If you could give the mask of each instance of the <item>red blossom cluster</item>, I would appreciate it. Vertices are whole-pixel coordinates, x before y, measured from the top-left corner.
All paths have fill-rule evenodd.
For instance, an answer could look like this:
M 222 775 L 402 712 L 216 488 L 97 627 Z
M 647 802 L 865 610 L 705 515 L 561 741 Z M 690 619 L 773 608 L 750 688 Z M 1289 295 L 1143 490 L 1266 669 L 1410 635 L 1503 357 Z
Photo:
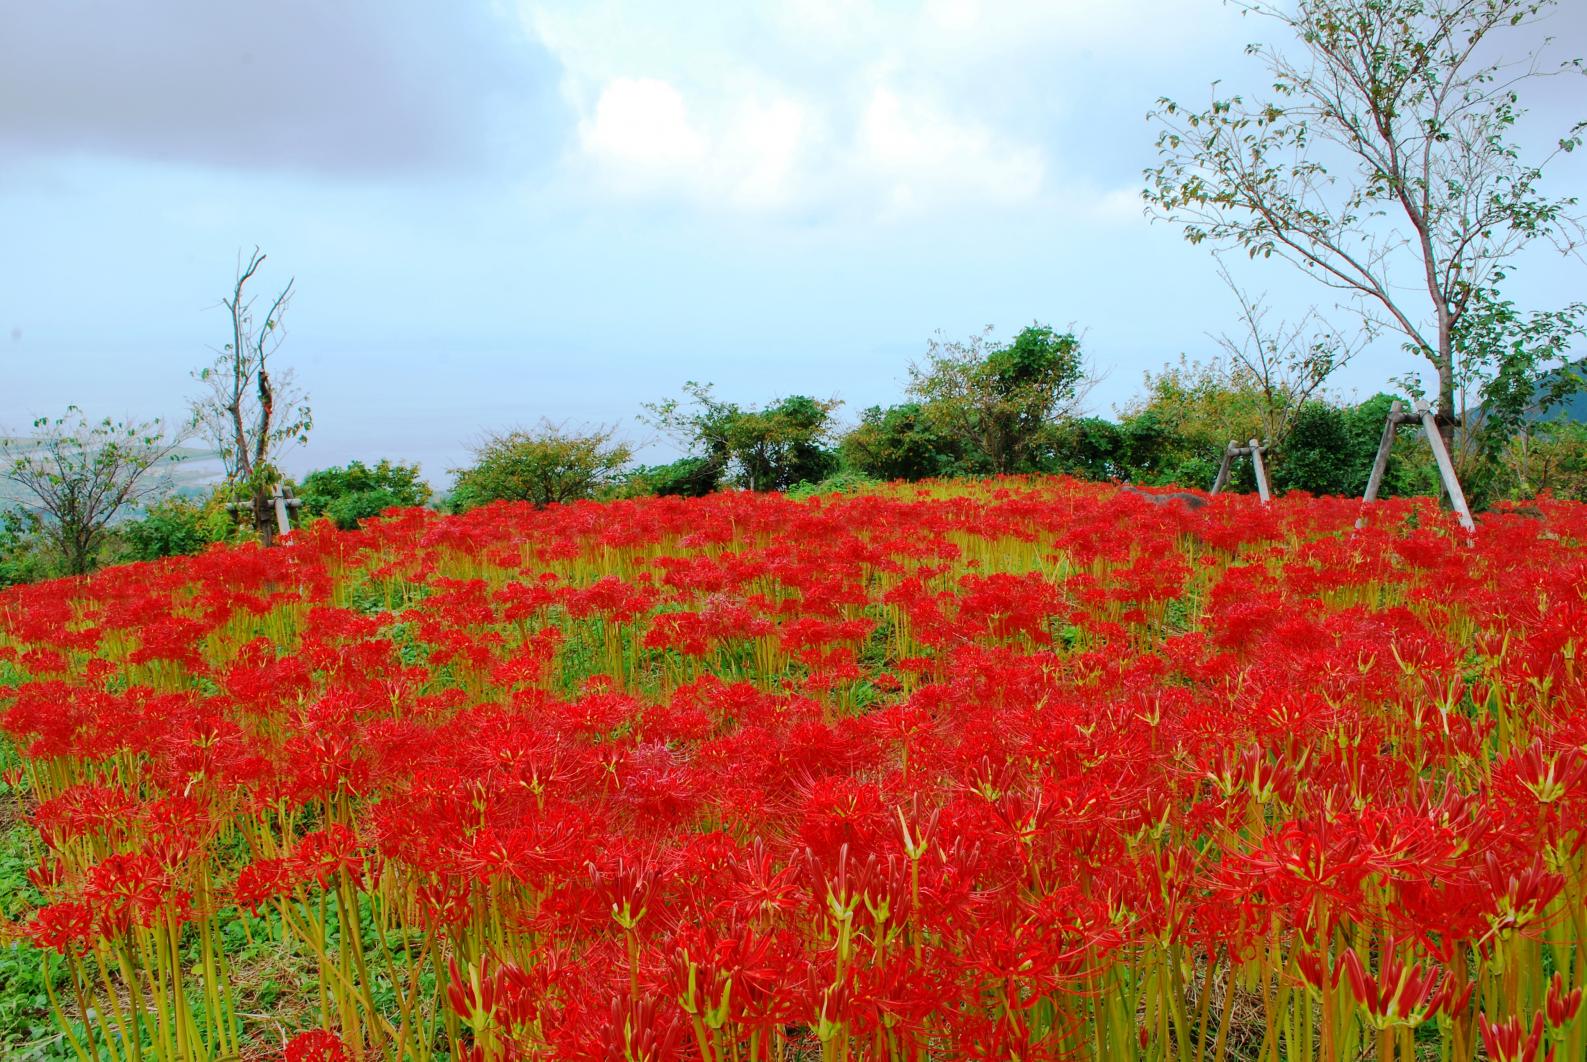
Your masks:
M 126 983 L 145 1020 L 83 1030 L 104 1045 L 137 1034 L 161 1057 L 220 1057 L 266 1040 L 238 1018 L 225 924 L 282 939 L 319 964 L 321 1025 L 278 1046 L 288 1062 L 358 1058 L 581 1059 L 942 1059 L 1410 1057 L 1431 1036 L 1455 1059 L 1586 1058 L 1587 676 L 1578 653 L 1587 621 L 1587 507 L 1540 501 L 1543 517 L 1490 513 L 1471 537 L 1424 503 L 1387 502 L 1357 531 L 1358 505 L 1338 499 L 1217 499 L 1194 511 L 1063 479 L 808 500 L 749 494 L 549 507 L 494 505 L 457 517 L 399 511 L 357 533 L 315 525 L 275 549 L 236 548 L 0 592 L 0 724 L 18 745 L 45 857 L 30 877 L 48 900 L 17 931 L 65 958 L 81 998 Z

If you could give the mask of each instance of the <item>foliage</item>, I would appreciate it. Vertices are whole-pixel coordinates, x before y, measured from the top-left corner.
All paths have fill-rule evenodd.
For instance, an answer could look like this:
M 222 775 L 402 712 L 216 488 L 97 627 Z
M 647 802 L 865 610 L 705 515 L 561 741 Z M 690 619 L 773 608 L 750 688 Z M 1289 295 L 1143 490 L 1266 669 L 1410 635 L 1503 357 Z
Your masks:
M 0 587 L 32 582 L 61 574 L 59 558 L 52 556 L 48 546 L 36 530 L 36 522 L 29 518 L 28 514 L 19 508 L 0 509 Z
M 228 539 L 236 522 L 224 507 L 221 494 L 217 493 L 202 503 L 175 497 L 165 499 L 147 508 L 141 518 L 119 525 L 116 530 L 123 547 L 124 559 L 142 561 L 201 552 L 207 545 Z
M 25 1059 L 52 1017 L 57 1055 L 75 1059 L 235 1059 L 526 1062 L 530 1059 L 1127 1062 L 1586 1058 L 1587 856 L 1587 672 L 1579 661 L 1587 506 L 1550 500 L 1463 531 L 1425 499 L 1384 501 L 1359 530 L 1354 499 L 1218 499 L 1028 476 L 797 499 L 745 492 L 576 506 L 487 506 L 453 517 L 413 508 L 351 534 L 318 520 L 280 551 L 243 546 L 0 593 L 0 806 L 19 836 L 0 849 L 0 894 L 9 948 L 0 957 L 0 1051 Z
M 1145 375 L 1143 394 L 1123 409 L 1116 444 L 1120 446 L 1119 457 L 1112 463 L 1122 478 L 1144 484 L 1210 487 L 1227 445 L 1262 436 L 1269 401 L 1256 377 L 1239 363 L 1192 361 L 1182 355 L 1177 363 Z M 1243 463 L 1235 468 L 1231 490 L 1254 490 L 1254 475 Z
M 1005 345 L 995 341 L 990 328 L 964 342 L 931 340 L 924 364 L 911 365 L 908 395 L 919 404 L 920 416 L 933 434 L 951 439 L 971 466 L 998 474 L 1039 471 L 1054 442 L 1057 423 L 1075 414 L 1088 387 L 1079 339 L 1071 333 L 1058 333 L 1046 325 L 1032 324 Z
M 168 489 L 168 482 L 154 470 L 180 446 L 181 435 L 167 436 L 161 422 L 90 421 L 75 405 L 62 418 L 35 420 L 30 438 L 0 438 L 0 475 L 24 490 L 23 511 L 32 528 L 61 556 L 67 574 L 84 574 L 92 569 L 106 540 L 110 523 L 127 509 Z
M 702 497 L 718 489 L 725 467 L 724 463 L 716 457 L 684 457 L 666 464 L 653 466 L 639 466 L 632 470 L 613 492 L 620 497 L 661 496 Z
M 305 518 L 326 516 L 344 530 L 352 529 L 386 509 L 422 506 L 429 501 L 433 493 L 428 483 L 421 479 L 419 466 L 396 463 L 383 458 L 372 468 L 355 459 L 343 467 L 318 470 L 310 473 L 298 484 L 296 495 L 301 504 L 299 512 Z
M 572 431 L 544 420 L 534 431 L 517 430 L 488 435 L 473 449 L 474 463 L 466 468 L 452 470 L 457 477 L 449 503 L 458 512 L 496 501 L 521 501 L 543 506 L 593 497 L 603 488 L 618 481 L 632 454 L 628 445 L 614 441 L 616 429 L 606 428 Z
M 719 470 L 735 485 L 754 491 L 781 491 L 803 482 L 818 481 L 836 469 L 839 460 L 833 446 L 833 415 L 840 403 L 836 400 L 823 401 L 800 395 L 786 397 L 764 407 L 747 407 L 715 398 L 710 384 L 686 383 L 683 398 L 646 404 L 646 420 L 686 447 L 697 464 L 689 467 L 689 485 L 703 485 L 703 477 Z
M 841 438 L 840 455 L 845 465 L 872 479 L 913 481 L 971 473 L 973 469 L 960 439 L 942 430 L 936 421 L 926 416 L 920 402 L 908 402 L 884 408 L 877 405 L 861 413 L 861 422 Z
M 1528 499 L 1545 492 L 1557 498 L 1587 503 L 1587 424 L 1562 420 L 1535 424 L 1512 435 L 1496 460 L 1499 472 L 1494 485 L 1494 494 L 1513 499 Z
M 1296 413 L 1289 439 L 1272 463 L 1272 482 L 1276 491 L 1300 490 L 1319 495 L 1362 496 L 1378 449 L 1392 396 L 1380 395 L 1356 407 L 1343 407 L 1319 401 L 1306 402 Z M 1406 494 L 1404 462 L 1391 460 L 1379 493 L 1382 498 Z
M 1479 367 L 1463 363 L 1472 353 L 1462 334 L 1498 328 L 1487 347 L 1508 350 L 1512 335 L 1525 344 L 1524 317 L 1492 316 L 1477 330 L 1464 321 L 1492 306 L 1507 264 L 1522 247 L 1542 238 L 1573 247 L 1583 232 L 1573 200 L 1545 194 L 1543 171 L 1558 154 L 1579 146 L 1583 124 L 1570 130 L 1553 153 L 1527 162 L 1516 139 L 1520 84 L 1535 76 L 1581 74 L 1580 58 L 1548 69 L 1536 50 L 1517 60 L 1512 39 L 1552 7 L 1553 0 L 1312 0 L 1295 6 L 1240 0 L 1240 8 L 1267 16 L 1293 37 L 1293 48 L 1252 45 L 1247 52 L 1263 61 L 1273 87 L 1273 99 L 1249 103 L 1239 97 L 1215 98 L 1204 111 L 1162 99 L 1155 114 L 1161 164 L 1147 172 L 1146 199 L 1157 216 L 1180 224 L 1189 242 L 1241 248 L 1254 258 L 1279 257 L 1349 295 L 1369 329 L 1392 328 L 1436 371 L 1443 433 L 1452 435 L 1458 380 Z
M 841 470 L 817 482 L 805 482 L 795 485 L 786 492 L 787 496 L 794 499 L 806 499 L 814 497 L 834 495 L 849 495 L 871 490 L 881 486 L 883 482 L 854 470 Z
M 289 371 L 280 371 L 272 362 L 284 338 L 283 319 L 294 293 L 291 279 L 271 302 L 261 321 L 255 319 L 255 299 L 246 291 L 267 258 L 256 247 L 244 264 L 240 262 L 232 293 L 221 302 L 228 312 L 231 337 L 221 348 L 214 363 L 193 375 L 209 392 L 193 402 L 193 425 L 213 443 L 239 499 L 251 505 L 252 521 L 262 543 L 270 546 L 276 532 L 276 518 L 270 499 L 271 489 L 283 479 L 277 463 L 282 448 L 305 442 L 313 422 L 307 398 L 296 386 Z
M 1495 291 L 1473 293 L 1472 309 L 1462 317 L 1456 330 L 1455 347 L 1462 357 L 1463 373 L 1460 383 L 1477 382 L 1480 404 L 1467 412 L 1467 430 L 1476 451 L 1489 462 L 1495 460 L 1526 422 L 1546 417 L 1556 406 L 1587 388 L 1587 374 L 1570 360 L 1570 342 L 1587 334 L 1587 304 L 1577 303 L 1562 310 L 1522 314 L 1511 301 L 1500 299 Z

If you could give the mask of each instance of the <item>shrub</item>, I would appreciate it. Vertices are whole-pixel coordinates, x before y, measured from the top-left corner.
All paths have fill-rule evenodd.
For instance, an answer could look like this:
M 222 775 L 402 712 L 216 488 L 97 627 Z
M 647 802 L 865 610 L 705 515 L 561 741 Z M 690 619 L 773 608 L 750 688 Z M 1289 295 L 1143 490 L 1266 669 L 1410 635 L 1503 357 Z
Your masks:
M 388 508 L 421 506 L 429 501 L 433 493 L 429 485 L 421 479 L 419 465 L 397 464 L 383 458 L 372 468 L 356 460 L 343 467 L 315 471 L 306 476 L 297 489 L 302 505 L 299 513 L 305 518 L 324 516 L 329 518 L 341 529 L 351 529 Z
M 36 581 L 56 575 L 60 566 L 59 558 L 51 556 L 47 545 L 37 532 L 35 522 L 22 510 L 13 508 L 0 511 L 0 587 Z
M 717 490 L 726 465 L 717 458 L 690 456 L 662 465 L 637 467 L 626 476 L 613 492 L 622 497 L 660 496 L 702 497 Z
M 216 497 L 205 504 L 198 504 L 190 500 L 172 497 L 149 507 L 141 519 L 125 523 L 117 529 L 123 548 L 122 559 L 138 561 L 198 553 L 211 543 L 227 539 L 235 523 Z
M 847 470 L 838 472 L 817 482 L 802 482 L 789 489 L 786 493 L 789 498 L 806 499 L 814 496 L 838 494 L 843 495 L 859 493 L 882 485 L 880 481 L 853 470 Z
M 473 451 L 476 463 L 464 469 L 453 469 L 458 476 L 450 501 L 453 510 L 462 511 L 495 501 L 525 501 L 541 506 L 592 497 L 601 489 L 621 481 L 621 472 L 631 459 L 631 450 L 626 444 L 614 442 L 615 428 L 571 432 L 545 421 L 535 432 L 519 430 L 487 436 Z
M 843 437 L 840 444 L 840 454 L 847 465 L 865 476 L 884 481 L 902 480 L 909 481 L 963 474 L 972 470 L 961 442 L 928 419 L 919 403 L 909 402 L 886 408 L 875 406 L 865 410 L 858 425 Z

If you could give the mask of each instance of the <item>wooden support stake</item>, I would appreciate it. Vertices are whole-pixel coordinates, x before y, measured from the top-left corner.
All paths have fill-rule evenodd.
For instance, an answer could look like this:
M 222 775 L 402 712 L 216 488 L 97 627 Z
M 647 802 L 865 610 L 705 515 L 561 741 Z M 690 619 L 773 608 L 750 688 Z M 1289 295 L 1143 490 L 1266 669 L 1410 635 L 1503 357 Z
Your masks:
M 1397 429 L 1405 417 L 1404 406 L 1398 401 L 1394 401 L 1391 405 L 1375 460 L 1371 470 L 1363 499 L 1364 504 L 1375 501 L 1385 474 Z M 1358 528 L 1364 525 L 1364 515 L 1357 523 Z
M 291 528 L 286 495 L 281 485 L 277 484 L 273 489 L 272 494 L 279 535 L 286 535 L 290 533 Z
M 1425 401 L 1418 401 L 1417 408 L 1429 446 L 1432 450 L 1447 494 L 1463 528 L 1469 532 L 1475 530 L 1474 521 L 1451 460 L 1430 405 Z
M 1220 467 L 1210 492 L 1214 495 L 1219 494 L 1227 483 L 1232 459 L 1237 449 L 1235 442 L 1229 441 L 1221 461 Z
M 1262 454 L 1264 449 L 1256 438 L 1249 440 L 1249 447 L 1253 462 L 1260 501 L 1264 504 L 1268 504 L 1271 500 L 1271 495 Z
M 301 500 L 294 497 L 289 489 L 285 489 L 278 484 L 272 488 L 271 496 L 279 534 L 285 535 L 291 532 L 289 510 L 299 509 L 302 504 Z M 227 510 L 241 512 L 252 512 L 254 505 L 250 502 L 237 502 L 226 505 Z
M 1440 473 L 1440 486 L 1444 496 L 1449 498 L 1463 528 L 1470 532 L 1475 530 L 1474 522 L 1448 452 L 1437 427 L 1436 418 L 1429 404 L 1425 400 L 1417 402 L 1415 413 L 1407 412 L 1399 400 L 1392 403 L 1363 498 L 1363 505 L 1374 502 L 1377 498 L 1383 480 L 1397 430 L 1402 424 L 1420 422 Z M 1356 529 L 1365 527 L 1366 518 L 1364 512 L 1356 521 Z
M 1252 456 L 1259 496 L 1264 505 L 1271 501 L 1271 492 L 1262 455 L 1264 448 L 1257 439 L 1251 439 L 1248 445 L 1242 447 L 1233 441 L 1228 442 L 1214 483 L 1209 493 L 1215 495 L 1221 493 L 1228 483 L 1232 462 L 1235 457 L 1248 455 Z

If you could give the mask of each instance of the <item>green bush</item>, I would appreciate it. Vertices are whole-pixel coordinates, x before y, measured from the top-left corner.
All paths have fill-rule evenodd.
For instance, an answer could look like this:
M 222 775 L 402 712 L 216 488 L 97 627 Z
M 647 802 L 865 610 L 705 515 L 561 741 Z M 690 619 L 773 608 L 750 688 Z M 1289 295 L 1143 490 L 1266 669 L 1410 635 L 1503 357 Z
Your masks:
M 35 523 L 28 514 L 18 509 L 0 510 L 0 587 L 22 584 L 52 577 L 60 573 L 60 562 L 37 532 Z
M 515 431 L 487 436 L 474 450 L 475 463 L 467 468 L 453 470 L 458 477 L 448 504 L 459 512 L 495 501 L 527 501 L 539 506 L 589 498 L 624 481 L 622 474 L 632 455 L 628 445 L 614 442 L 614 428 L 572 432 L 546 422 L 535 431 Z
M 420 466 L 400 464 L 382 458 L 373 468 L 355 460 L 343 467 L 314 471 L 304 478 L 296 490 L 301 503 L 299 513 L 305 519 L 325 516 L 342 529 L 352 529 L 388 508 L 423 506 L 433 497 L 431 487 L 420 478 Z
M 143 561 L 201 552 L 209 544 L 227 539 L 236 524 L 217 497 L 202 505 L 183 498 L 167 498 L 148 508 L 141 519 L 124 523 L 116 529 L 122 546 L 121 560 Z
M 644 420 L 665 432 L 689 451 L 689 457 L 700 463 L 679 469 L 686 474 L 678 482 L 681 493 L 698 490 L 703 482 L 693 474 L 713 474 L 712 487 L 724 477 L 736 485 L 758 491 L 785 490 L 803 481 L 818 481 L 836 470 L 840 461 L 832 446 L 833 414 L 840 402 L 795 395 L 764 407 L 746 407 L 716 399 L 709 384 L 686 383 L 683 398 L 645 404 Z
M 702 497 L 717 489 L 725 469 L 725 463 L 715 458 L 690 456 L 662 465 L 637 467 L 631 471 L 613 491 L 615 496 L 630 497 L 654 495 L 663 496 Z
M 786 492 L 789 498 L 804 499 L 820 495 L 837 494 L 854 494 L 880 485 L 880 481 L 853 470 L 838 472 L 822 480 L 813 483 L 808 481 L 797 484 Z
M 860 423 L 841 439 L 839 450 L 844 463 L 864 476 L 883 481 L 903 480 L 910 481 L 951 476 L 973 471 L 964 446 L 955 436 L 942 430 L 926 416 L 920 403 L 910 402 L 890 407 L 871 407 L 862 412 Z

